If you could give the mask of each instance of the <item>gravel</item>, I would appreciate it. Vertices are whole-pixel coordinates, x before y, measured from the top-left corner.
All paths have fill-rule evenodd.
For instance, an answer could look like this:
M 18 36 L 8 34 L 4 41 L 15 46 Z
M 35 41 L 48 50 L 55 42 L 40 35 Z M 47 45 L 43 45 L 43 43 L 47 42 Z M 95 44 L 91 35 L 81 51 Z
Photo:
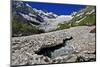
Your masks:
M 41 34 L 33 35 L 29 36 L 17 37 L 13 37 L 11 41 L 12 41 L 11 44 L 12 48 L 11 46 L 11 54 L 12 52 L 11 59 L 12 65 L 29 65 L 46 64 L 56 63 L 73 62 L 81 62 L 80 60 L 80 56 L 83 59 L 85 59 L 85 61 L 90 61 L 88 60 L 94 59 L 94 62 L 96 58 L 95 56 L 96 46 L 95 42 L 96 44 L 95 35 L 97 34 L 93 33 L 90 33 L 91 30 L 95 28 L 95 26 L 79 26 L 77 27 L 73 27 L 69 29 L 60 30 L 58 31 L 52 32 Z M 60 47 L 62 48 L 56 50 L 51 54 L 55 57 L 52 59 L 47 56 L 41 55 L 36 54 L 37 51 L 40 51 L 40 49 L 50 47 L 54 48 L 53 47 L 58 45 L 62 45 L 64 39 L 68 38 L 68 37 L 72 37 L 74 38 L 67 42 L 67 44 L 69 44 L 64 47 Z

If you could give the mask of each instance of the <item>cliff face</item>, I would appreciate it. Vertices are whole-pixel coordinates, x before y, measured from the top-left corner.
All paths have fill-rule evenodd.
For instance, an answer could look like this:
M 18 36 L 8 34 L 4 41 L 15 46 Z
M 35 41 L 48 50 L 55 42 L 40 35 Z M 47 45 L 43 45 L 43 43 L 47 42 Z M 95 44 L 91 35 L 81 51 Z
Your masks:
M 95 61 L 95 33 L 90 33 L 91 30 L 95 28 L 95 26 L 79 26 L 77 27 L 73 27 L 69 29 L 61 30 L 53 32 L 47 33 L 36 35 L 27 36 L 19 37 L 13 37 L 12 40 L 11 47 L 12 45 L 11 49 L 12 55 L 11 59 L 12 61 L 12 65 L 28 65 L 41 64 L 58 63 L 71 62 L 88 61 Z

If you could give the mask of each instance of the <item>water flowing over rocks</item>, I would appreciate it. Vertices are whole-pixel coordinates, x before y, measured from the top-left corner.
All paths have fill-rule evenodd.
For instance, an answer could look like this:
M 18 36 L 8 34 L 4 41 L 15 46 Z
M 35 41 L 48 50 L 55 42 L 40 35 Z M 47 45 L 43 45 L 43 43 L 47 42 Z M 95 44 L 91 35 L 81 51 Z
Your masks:
M 74 62 L 78 62 L 83 61 L 81 62 L 88 61 L 95 61 L 96 59 L 95 55 L 96 53 L 96 44 L 95 35 L 97 34 L 93 33 L 90 33 L 91 30 L 95 28 L 95 26 L 80 26 L 76 27 L 73 27 L 69 29 L 60 30 L 58 31 L 52 32 L 41 34 L 33 35 L 29 36 L 17 37 L 13 37 L 11 41 L 12 41 L 11 46 L 11 53 L 12 51 L 11 59 L 12 65 L 28 65 L 45 64 L 57 63 Z M 38 53 L 39 51 L 40 53 L 42 49 L 44 49 L 45 52 L 51 52 L 46 54 L 50 54 L 51 57 L 48 56 L 50 55 L 44 55 L 43 53 L 39 54 Z M 46 48 L 49 50 L 45 50 L 44 48 Z M 70 37 L 71 37 L 73 38 L 69 40 Z M 69 39 L 65 41 L 64 41 L 65 39 Z M 58 47 L 60 48 L 57 48 Z

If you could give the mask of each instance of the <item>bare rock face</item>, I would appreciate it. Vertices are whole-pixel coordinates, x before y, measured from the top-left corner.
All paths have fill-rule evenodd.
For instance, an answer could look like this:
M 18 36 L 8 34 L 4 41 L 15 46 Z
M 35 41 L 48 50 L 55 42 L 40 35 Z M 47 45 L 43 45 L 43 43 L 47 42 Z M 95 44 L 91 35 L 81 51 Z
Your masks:
M 95 26 L 78 26 L 80 27 L 75 27 L 68 29 L 58 31 L 47 33 L 35 35 L 19 37 L 13 37 L 12 40 L 11 47 L 12 45 L 11 50 L 11 54 L 12 52 L 11 59 L 12 65 L 28 65 L 45 64 L 58 63 L 75 62 L 93 61 L 97 60 L 96 59 L 95 54 L 96 54 L 96 50 L 95 47 L 96 49 L 95 45 L 96 47 L 95 33 L 90 33 L 91 30 L 95 28 Z M 72 39 L 69 38 L 73 37 L 72 38 Z M 65 40 L 67 41 L 64 41 Z

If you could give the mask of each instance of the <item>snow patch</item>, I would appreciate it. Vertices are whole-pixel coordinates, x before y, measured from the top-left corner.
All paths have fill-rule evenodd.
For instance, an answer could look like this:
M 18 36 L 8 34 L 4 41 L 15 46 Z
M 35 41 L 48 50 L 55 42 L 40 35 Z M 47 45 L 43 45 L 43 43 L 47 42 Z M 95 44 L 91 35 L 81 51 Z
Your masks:
M 29 4 L 26 3 L 26 7 L 27 6 L 32 8 Z

